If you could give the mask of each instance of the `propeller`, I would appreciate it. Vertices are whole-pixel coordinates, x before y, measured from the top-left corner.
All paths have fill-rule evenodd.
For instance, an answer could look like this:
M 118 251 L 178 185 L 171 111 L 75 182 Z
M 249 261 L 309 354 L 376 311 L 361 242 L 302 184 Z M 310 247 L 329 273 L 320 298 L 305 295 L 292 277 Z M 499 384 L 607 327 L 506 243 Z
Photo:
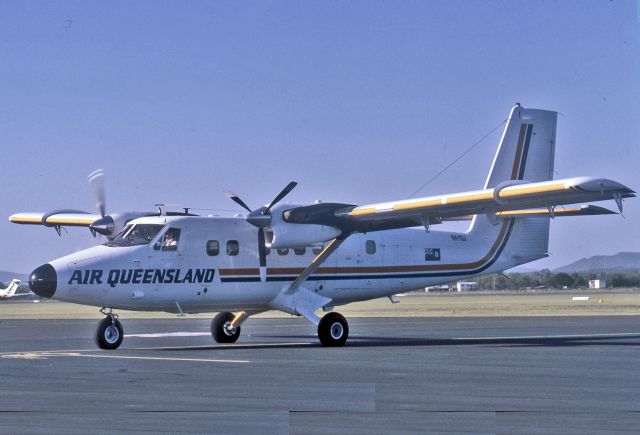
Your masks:
M 114 219 L 110 216 L 106 216 L 106 197 L 104 185 L 104 170 L 98 169 L 89 174 L 88 179 L 94 191 L 96 198 L 96 208 L 101 217 L 101 218 L 93 222 L 89 227 L 94 234 L 97 233 L 107 236 L 112 235 L 114 228 Z
M 228 190 L 224 192 L 227 197 L 249 212 L 245 219 L 249 223 L 258 228 L 258 246 L 259 262 L 261 270 L 261 278 L 264 282 L 263 274 L 263 270 L 266 266 L 266 252 L 264 228 L 270 226 L 272 220 L 271 209 L 286 196 L 297 186 L 297 182 L 292 181 L 267 205 L 252 211 L 251 208 L 234 193 Z
M 96 208 L 101 217 L 104 217 L 106 213 L 106 196 L 104 186 L 104 170 L 98 169 L 89 174 L 88 178 L 89 182 L 94 190 L 96 198 Z

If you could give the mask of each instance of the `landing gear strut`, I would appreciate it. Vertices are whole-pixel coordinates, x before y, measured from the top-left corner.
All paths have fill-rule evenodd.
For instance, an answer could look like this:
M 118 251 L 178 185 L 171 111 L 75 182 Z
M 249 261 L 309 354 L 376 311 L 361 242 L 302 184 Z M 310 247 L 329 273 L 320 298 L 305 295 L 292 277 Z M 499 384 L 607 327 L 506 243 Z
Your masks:
M 99 322 L 96 332 L 95 340 L 98 347 L 106 350 L 110 350 L 118 348 L 122 342 L 124 337 L 124 331 L 122 325 L 118 320 L 118 316 L 113 313 L 111 309 L 102 309 L 101 312 L 107 316 Z
M 342 315 L 336 312 L 330 312 L 321 319 L 318 328 L 318 337 L 322 345 L 330 347 L 340 347 L 344 345 L 348 337 L 349 329 L 347 321 Z
M 238 321 L 234 322 L 237 316 L 230 312 L 221 312 L 214 317 L 211 324 L 211 333 L 214 340 L 219 343 L 235 343 L 239 337 L 241 329 Z

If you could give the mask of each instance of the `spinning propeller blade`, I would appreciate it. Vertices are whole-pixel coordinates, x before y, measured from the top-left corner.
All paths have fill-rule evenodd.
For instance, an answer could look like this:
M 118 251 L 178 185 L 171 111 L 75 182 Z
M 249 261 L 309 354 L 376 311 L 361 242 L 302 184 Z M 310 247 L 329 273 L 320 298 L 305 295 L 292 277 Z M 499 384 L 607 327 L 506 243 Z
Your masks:
M 88 176 L 89 181 L 94 190 L 96 198 L 96 208 L 101 217 L 104 217 L 106 214 L 106 197 L 104 185 L 104 171 L 101 169 L 97 169 Z
M 266 249 L 265 243 L 264 228 L 259 228 L 258 231 L 258 245 L 259 263 L 260 267 L 266 267 L 266 253 L 267 247 Z

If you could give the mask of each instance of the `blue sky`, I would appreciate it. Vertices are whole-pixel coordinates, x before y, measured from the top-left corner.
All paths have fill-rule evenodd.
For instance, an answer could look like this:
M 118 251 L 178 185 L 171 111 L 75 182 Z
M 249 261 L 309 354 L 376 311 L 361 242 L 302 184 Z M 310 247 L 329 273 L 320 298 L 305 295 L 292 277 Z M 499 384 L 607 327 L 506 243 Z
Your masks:
M 86 230 L 72 229 L 60 239 L 52 229 L 9 224 L 6 218 L 14 212 L 75 208 L 95 211 L 93 195 L 85 177 L 96 168 L 106 169 L 107 211 L 146 210 L 161 202 L 193 207 L 238 210 L 221 192 L 231 188 L 252 206 L 267 202 L 291 179 L 301 183 L 288 199 L 301 204 L 318 199 L 359 204 L 405 198 L 505 118 L 515 102 L 561 112 L 557 134 L 556 177 L 604 176 L 640 190 L 640 107 L 640 25 L 635 1 L 483 2 L 370 1 L 148 2 L 17 2 L 0 2 L 0 148 L 2 152 L 0 231 L 4 248 L 0 253 L 0 270 L 27 272 L 49 260 L 96 243 Z M 624 219 L 619 216 L 557 220 L 552 223 L 550 250 L 553 256 L 533 266 L 554 267 L 590 255 L 640 250 L 640 201 L 627 200 Z M 499 136 L 497 131 L 417 196 L 480 188 L 485 179 Z

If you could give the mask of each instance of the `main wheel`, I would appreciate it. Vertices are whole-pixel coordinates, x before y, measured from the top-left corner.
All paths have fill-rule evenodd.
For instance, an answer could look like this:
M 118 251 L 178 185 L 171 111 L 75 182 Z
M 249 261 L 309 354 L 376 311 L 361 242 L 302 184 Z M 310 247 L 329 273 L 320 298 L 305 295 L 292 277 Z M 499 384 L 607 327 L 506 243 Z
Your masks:
M 96 333 L 95 340 L 98 347 L 102 349 L 109 350 L 118 348 L 122 342 L 124 337 L 124 333 L 122 325 L 117 319 L 108 316 L 99 322 Z
M 322 345 L 332 347 L 339 347 L 344 345 L 348 337 L 349 329 L 347 321 L 340 313 L 332 312 L 325 315 L 320 321 L 318 328 L 318 337 Z
M 236 315 L 230 312 L 221 312 L 214 317 L 211 324 L 211 333 L 214 340 L 219 343 L 235 343 L 240 336 L 241 328 L 238 326 L 231 328 L 231 324 Z

